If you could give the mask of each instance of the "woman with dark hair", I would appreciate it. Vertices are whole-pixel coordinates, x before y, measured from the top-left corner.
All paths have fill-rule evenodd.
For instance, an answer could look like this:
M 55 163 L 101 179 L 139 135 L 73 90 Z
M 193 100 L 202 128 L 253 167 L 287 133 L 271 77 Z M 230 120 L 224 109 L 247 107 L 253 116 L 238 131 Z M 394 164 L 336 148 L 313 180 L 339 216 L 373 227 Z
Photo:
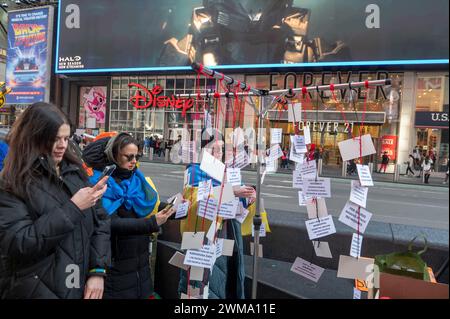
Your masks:
M 174 213 L 174 209 L 160 202 L 158 194 L 155 187 L 150 179 L 145 177 L 137 167 L 141 154 L 140 143 L 130 135 L 126 133 L 121 133 L 111 137 L 102 138 L 88 145 L 83 152 L 83 158 L 86 164 L 94 169 L 91 180 L 94 184 L 99 178 L 104 168 L 108 165 L 115 164 L 116 168 L 107 182 L 108 187 L 102 199 L 103 205 L 106 211 L 111 217 L 111 239 L 112 261 L 110 272 L 106 280 L 105 299 L 149 299 L 153 292 L 149 256 L 150 235 L 159 231 L 159 227 Z
M 433 162 L 428 156 L 426 156 L 421 166 L 423 171 L 424 177 L 424 182 L 425 184 L 429 184 L 429 178 L 431 173 Z
M 98 299 L 102 298 L 105 272 L 110 262 L 110 227 L 109 220 L 98 201 L 106 190 L 106 177 L 93 187 L 91 187 L 78 159 L 68 148 L 70 129 L 68 120 L 58 107 L 45 103 L 35 103 L 24 111 L 12 127 L 9 138 L 9 151 L 1 174 L 0 187 L 0 297 L 21 299 L 40 298 L 79 298 Z

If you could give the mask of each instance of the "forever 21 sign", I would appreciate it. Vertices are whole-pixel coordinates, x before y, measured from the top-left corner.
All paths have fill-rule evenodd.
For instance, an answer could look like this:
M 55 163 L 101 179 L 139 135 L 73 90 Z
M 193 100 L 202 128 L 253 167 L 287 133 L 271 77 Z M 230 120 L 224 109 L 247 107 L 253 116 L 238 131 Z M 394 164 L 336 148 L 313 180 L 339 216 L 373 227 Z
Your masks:
M 449 122 L 448 113 L 449 112 L 416 112 L 415 127 L 428 128 L 437 128 L 448 129 Z

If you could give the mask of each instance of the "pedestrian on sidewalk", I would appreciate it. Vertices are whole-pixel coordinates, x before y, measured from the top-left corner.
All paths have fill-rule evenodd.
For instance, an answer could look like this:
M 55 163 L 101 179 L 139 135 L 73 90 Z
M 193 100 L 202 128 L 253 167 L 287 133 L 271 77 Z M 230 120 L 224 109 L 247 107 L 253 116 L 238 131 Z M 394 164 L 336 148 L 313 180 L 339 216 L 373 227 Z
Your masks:
M 447 165 L 446 163 L 447 169 L 445 179 L 443 183 L 443 184 L 447 184 L 449 179 L 449 162 L 447 158 Z
M 160 231 L 160 227 L 176 211 L 166 204 L 160 202 L 158 193 L 151 179 L 145 177 L 137 167 L 141 152 L 138 141 L 126 133 L 121 133 L 115 136 L 99 140 L 87 147 L 83 153 L 83 158 L 86 164 L 94 169 L 94 174 L 90 178 L 93 183 L 97 181 L 105 167 L 113 164 L 117 166 L 107 183 L 107 189 L 102 200 L 104 208 L 111 218 L 111 239 L 110 243 L 112 254 L 112 263 L 109 274 L 106 279 L 105 292 L 105 299 L 149 299 L 153 292 L 149 257 L 150 234 Z
M 381 173 L 381 170 L 383 170 L 383 173 L 386 173 L 387 166 L 389 162 L 389 156 L 388 156 L 386 151 L 385 151 L 382 156 L 382 159 L 380 168 L 378 172 L 379 173 Z
M 429 184 L 429 179 L 431 172 L 433 163 L 431 159 L 427 156 L 427 158 L 426 156 L 422 165 L 422 168 L 424 176 L 424 182 L 425 184 Z
M 288 157 L 288 149 L 286 146 L 283 150 L 282 161 L 281 167 L 287 169 L 289 168 Z
M 93 187 L 85 174 L 80 160 L 68 147 L 70 132 L 69 121 L 59 108 L 47 103 L 39 102 L 28 107 L 14 123 L 8 140 L 10 149 L 1 175 L 0 190 L 0 299 L 102 299 L 105 273 L 110 264 L 110 222 L 99 201 L 106 190 L 106 177 Z M 70 277 L 74 270 L 78 275 L 73 283 Z
M 413 178 L 415 175 L 414 171 L 411 168 L 411 166 L 414 166 L 414 158 L 412 154 L 410 154 L 408 158 L 408 160 L 405 164 L 407 165 L 407 169 L 406 170 L 405 175 L 409 177 L 410 176 L 409 174 L 410 172 Z

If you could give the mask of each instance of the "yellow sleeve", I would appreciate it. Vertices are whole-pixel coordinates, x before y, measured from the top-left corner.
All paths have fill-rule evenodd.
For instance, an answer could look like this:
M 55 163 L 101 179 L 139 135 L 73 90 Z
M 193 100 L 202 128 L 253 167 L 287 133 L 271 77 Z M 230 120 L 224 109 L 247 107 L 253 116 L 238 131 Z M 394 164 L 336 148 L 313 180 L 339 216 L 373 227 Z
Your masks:
M 255 216 L 256 210 L 256 203 L 253 203 L 248 207 L 249 213 L 246 218 L 242 224 L 241 229 L 242 236 L 248 236 L 252 234 L 253 217 Z M 261 212 L 261 218 L 266 230 L 266 232 L 271 232 L 267 216 L 267 212 L 263 211 L 265 212 Z
M 149 184 L 155 191 L 157 194 L 157 201 L 153 211 L 145 218 L 148 218 L 153 215 L 157 213 L 159 209 L 160 201 L 159 195 L 157 190 L 153 182 L 150 177 L 146 177 L 146 180 Z

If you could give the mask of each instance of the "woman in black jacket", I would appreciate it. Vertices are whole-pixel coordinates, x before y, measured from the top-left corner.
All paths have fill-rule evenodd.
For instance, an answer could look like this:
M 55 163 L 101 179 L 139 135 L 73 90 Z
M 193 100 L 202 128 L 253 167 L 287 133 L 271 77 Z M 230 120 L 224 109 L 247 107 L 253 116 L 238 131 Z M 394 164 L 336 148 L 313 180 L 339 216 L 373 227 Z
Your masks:
M 86 164 L 94 169 L 94 174 L 91 178 L 91 182 L 96 182 L 105 166 L 113 164 L 117 166 L 107 183 L 108 188 L 104 195 L 102 200 L 104 208 L 111 217 L 111 237 L 112 265 L 110 273 L 106 280 L 105 299 L 148 299 L 153 291 L 152 287 L 149 257 L 150 234 L 159 231 L 159 226 L 166 222 L 169 217 L 176 211 L 169 207 L 162 209 L 165 205 L 160 205 L 158 193 L 154 187 L 137 168 L 136 164 L 140 157 L 139 143 L 130 135 L 123 132 L 115 136 L 100 139 L 87 146 L 83 152 L 83 158 Z
M 98 299 L 102 298 L 105 272 L 110 262 L 110 225 L 108 217 L 97 202 L 106 190 L 105 179 L 91 188 L 78 158 L 68 149 L 70 130 L 67 119 L 58 107 L 45 103 L 35 103 L 22 114 L 13 125 L 9 141 L 10 147 L 1 176 L 0 185 L 0 297 L 20 299 L 39 298 L 81 298 Z

